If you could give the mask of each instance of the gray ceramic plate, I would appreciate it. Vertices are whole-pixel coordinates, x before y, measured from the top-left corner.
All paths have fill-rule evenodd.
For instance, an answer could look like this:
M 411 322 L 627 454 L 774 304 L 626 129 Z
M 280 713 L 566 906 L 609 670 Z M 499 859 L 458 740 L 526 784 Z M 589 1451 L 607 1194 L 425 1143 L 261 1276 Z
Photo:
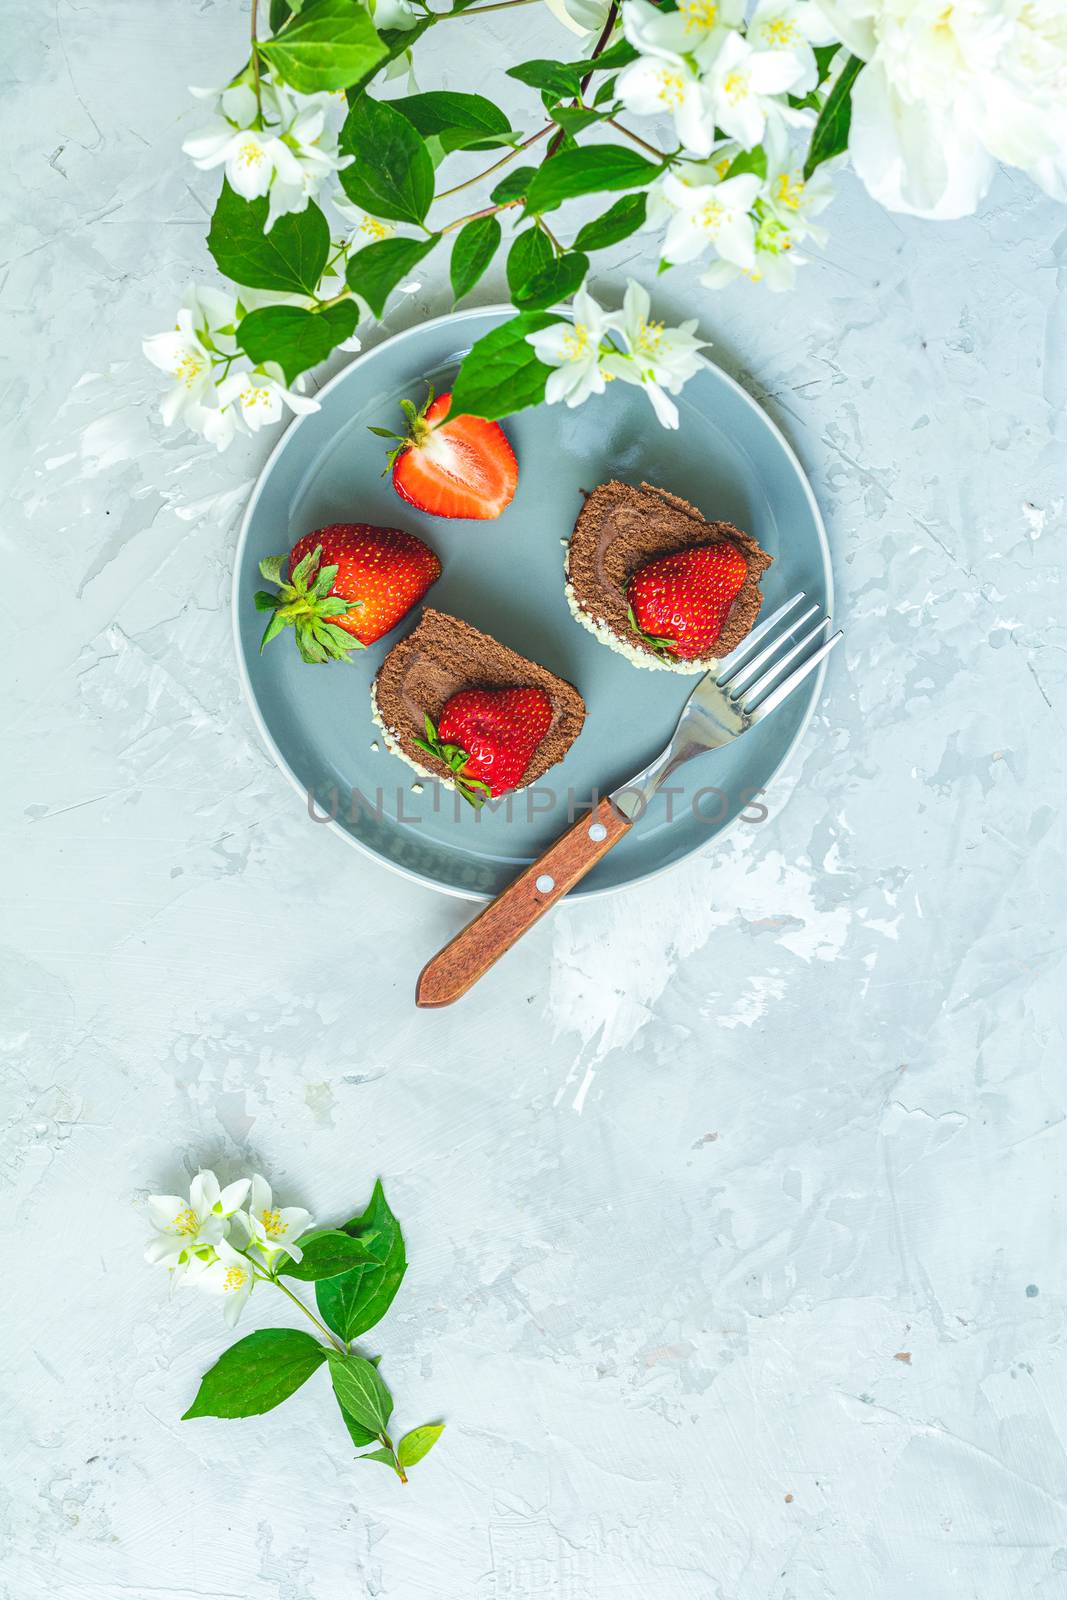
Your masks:
M 358 357 L 320 392 L 321 410 L 292 423 L 265 466 L 244 517 L 235 564 L 234 625 L 240 672 L 257 724 L 275 760 L 329 827 L 401 873 L 452 894 L 478 899 L 496 893 L 565 827 L 579 805 L 629 778 L 665 743 L 695 678 L 640 670 L 598 642 L 570 616 L 563 593 L 563 547 L 588 489 L 611 477 L 669 487 L 706 513 L 750 530 L 776 559 L 762 585 L 770 608 L 801 587 L 829 610 L 831 577 L 824 527 L 803 470 L 776 427 L 736 383 L 709 362 L 679 396 L 681 427 L 673 433 L 660 428 L 640 391 L 618 382 L 577 410 L 543 406 L 517 415 L 504 424 L 521 468 L 516 499 L 496 522 L 448 521 L 422 515 L 399 500 L 383 472 L 386 443 L 368 432 L 368 424 L 399 426 L 401 396 L 421 400 L 426 378 L 446 388 L 469 346 L 512 312 L 502 307 L 462 312 L 412 328 Z M 347 664 L 317 667 L 301 664 L 292 637 L 281 637 L 259 656 L 263 616 L 253 608 L 260 561 L 316 527 L 344 519 L 405 527 L 437 550 L 445 572 L 426 598 L 436 608 L 462 617 L 577 685 L 589 708 L 585 729 L 567 756 L 536 788 L 513 797 L 510 808 L 479 815 L 433 782 L 413 793 L 414 772 L 384 749 L 371 717 L 367 690 L 384 654 L 409 623 Z M 660 800 L 574 893 L 610 891 L 655 873 L 706 846 L 769 786 L 804 730 L 821 684 L 823 672 L 729 750 L 706 756 L 687 769 L 685 793 Z

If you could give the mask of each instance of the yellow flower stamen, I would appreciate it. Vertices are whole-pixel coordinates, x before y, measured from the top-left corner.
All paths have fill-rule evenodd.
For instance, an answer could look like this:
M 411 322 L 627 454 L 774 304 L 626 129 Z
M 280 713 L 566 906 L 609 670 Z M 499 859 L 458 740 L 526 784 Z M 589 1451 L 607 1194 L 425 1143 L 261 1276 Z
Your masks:
M 199 1231 L 199 1219 L 195 1211 L 188 1207 L 179 1211 L 174 1218 L 172 1225 L 174 1231 L 182 1236 L 194 1237 Z
M 723 90 L 728 99 L 735 103 L 746 96 L 748 92 L 748 80 L 747 75 L 736 72 L 728 75 L 723 84 Z
M 657 355 L 662 345 L 665 332 L 665 324 L 661 322 L 650 323 L 642 320 L 637 333 L 636 344 L 639 353 L 652 357 Z
M 275 1240 L 283 1237 L 286 1231 L 286 1226 L 282 1220 L 280 1210 L 263 1210 L 260 1215 L 260 1219 L 267 1237 Z
M 719 9 L 716 0 L 683 0 L 678 9 L 685 19 L 686 32 L 697 29 L 711 30 L 717 24 Z
M 664 70 L 660 75 L 659 82 L 659 97 L 665 106 L 672 110 L 681 105 L 684 97 L 684 82 L 681 75 Z
M 235 1265 L 230 1265 L 225 1272 L 223 1280 L 223 1288 L 226 1293 L 238 1290 L 243 1286 L 247 1279 L 247 1274 L 245 1270 Z
M 585 325 L 575 322 L 570 332 L 564 333 L 563 344 L 564 352 L 569 360 L 578 360 L 588 354 L 591 348 L 589 332 Z
M 389 237 L 392 230 L 388 224 L 374 217 L 366 216 L 360 226 L 359 231 L 376 240 L 380 240 Z
M 269 408 L 271 401 L 270 391 L 265 386 L 247 383 L 240 393 L 240 402 L 243 409 L 248 410 L 263 406 Z M 267 1215 L 276 1215 L 276 1213 L 263 1213 Z
M 720 202 L 713 200 L 708 200 L 701 209 L 698 215 L 700 225 L 710 233 L 716 232 L 720 226 L 725 216 L 725 208 Z
M 252 167 L 260 165 L 264 159 L 263 150 L 257 141 L 249 139 L 243 142 L 238 149 L 236 158 L 239 164 L 246 167 Z
M 774 185 L 774 197 L 782 205 L 796 212 L 800 209 L 806 185 L 801 179 L 792 177 L 786 173 L 782 173 L 776 179 Z
M 770 48 L 788 48 L 792 46 L 798 37 L 798 31 L 794 23 L 782 17 L 768 19 L 761 31 L 766 42 Z

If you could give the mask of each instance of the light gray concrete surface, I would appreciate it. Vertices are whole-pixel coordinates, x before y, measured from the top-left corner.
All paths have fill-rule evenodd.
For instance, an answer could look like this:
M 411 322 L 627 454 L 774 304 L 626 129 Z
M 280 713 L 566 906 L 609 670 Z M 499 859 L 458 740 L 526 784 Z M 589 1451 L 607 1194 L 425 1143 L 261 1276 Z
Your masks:
M 255 738 L 234 677 L 227 606 L 236 521 L 271 440 L 215 453 L 157 422 L 158 375 L 140 359 L 139 337 L 165 326 L 187 280 L 209 275 L 203 235 L 213 185 L 179 154 L 193 116 L 185 85 L 217 81 L 241 61 L 245 14 L 235 5 L 158 0 L 6 1 L 4 124 L 5 919 L 2 982 L 5 1293 L 1 1593 L 5 1600 L 536 1600 L 997 1600 L 1067 1596 L 1062 903 L 1064 435 L 1067 213 L 1006 174 L 977 218 L 941 227 L 885 216 L 847 179 L 832 212 L 832 247 L 787 299 L 740 287 L 714 300 L 679 272 L 655 284 L 665 314 L 698 313 L 718 359 L 761 399 L 801 453 L 827 516 L 846 638 L 800 759 L 772 797 L 772 820 L 632 894 L 559 911 L 453 1013 L 417 1015 L 409 998 L 417 965 L 468 915 L 465 907 L 393 877 L 314 826 Z M 383 1353 L 403 1424 L 447 1417 L 445 1440 L 403 1489 L 378 1467 L 356 1466 L 319 1381 L 274 1415 L 242 1423 L 177 1421 L 226 1337 L 213 1302 L 178 1295 L 141 1262 L 143 1194 L 183 1183 L 200 1162 L 230 1175 L 255 1165 L 324 1221 L 348 1211 L 381 1173 L 407 1232 L 412 1269 L 393 1312 L 367 1342 Z M 567 47 L 549 16 L 537 9 L 440 32 L 423 55 L 422 86 L 479 87 L 517 106 L 501 65 Z M 390 320 L 395 327 L 447 308 L 438 269 Z M 607 296 L 652 261 L 623 246 L 595 280 Z M 259 1295 L 241 1328 L 289 1320 Z

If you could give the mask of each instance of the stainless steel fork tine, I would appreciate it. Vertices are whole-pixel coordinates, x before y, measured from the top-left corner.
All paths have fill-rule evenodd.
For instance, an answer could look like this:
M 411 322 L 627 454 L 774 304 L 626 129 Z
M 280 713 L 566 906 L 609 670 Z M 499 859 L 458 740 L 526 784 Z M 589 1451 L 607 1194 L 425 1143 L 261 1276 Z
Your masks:
M 735 703 L 743 710 L 750 711 L 759 700 L 761 696 L 781 674 L 792 661 L 803 654 L 821 633 L 830 626 L 830 618 L 824 616 L 820 622 L 800 639 L 765 672 L 744 694 L 735 697 Z
M 726 680 L 719 678 L 719 686 L 736 698 L 738 692 L 795 634 L 799 628 L 821 609 L 815 603 L 783 627 L 767 646 Z
M 781 606 L 771 615 L 757 625 L 734 649 L 720 660 L 716 672 L 717 679 L 721 679 L 722 675 L 730 672 L 747 657 L 751 649 L 763 639 L 805 596 L 801 590 Z
M 756 722 L 777 708 L 823 660 L 843 637 L 843 633 L 839 631 L 827 640 L 810 656 L 773 690 L 766 697 L 756 708 L 748 713 L 751 722 Z

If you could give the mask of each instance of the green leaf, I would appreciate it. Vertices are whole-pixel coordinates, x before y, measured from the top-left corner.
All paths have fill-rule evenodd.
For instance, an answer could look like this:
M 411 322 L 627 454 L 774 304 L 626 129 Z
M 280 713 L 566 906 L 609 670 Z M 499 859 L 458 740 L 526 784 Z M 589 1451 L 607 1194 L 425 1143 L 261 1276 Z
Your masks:
M 609 77 L 602 81 L 596 90 L 593 99 L 593 105 L 597 108 L 606 107 L 615 97 L 615 91 L 616 77 Z
M 207 246 L 221 272 L 235 282 L 248 287 L 312 295 L 317 288 L 329 254 L 330 230 L 321 209 L 312 201 L 303 212 L 279 216 L 269 234 L 264 232 L 268 209 L 267 197 L 247 203 L 224 182 L 212 219 Z
M 389 102 L 392 106 L 410 120 L 415 128 L 424 138 L 439 137 L 444 153 L 463 148 L 478 150 L 498 148 L 511 142 L 513 132 L 506 116 L 494 103 L 479 95 L 449 91 L 435 91 L 410 96 Z
M 398 1443 L 397 1452 L 401 1466 L 406 1467 L 412 1466 L 428 1454 L 435 1444 L 444 1430 L 445 1424 L 436 1424 L 424 1425 L 408 1432 Z
M 662 170 L 659 166 L 647 160 L 634 150 L 620 146 L 602 145 L 561 152 L 544 163 L 538 170 L 527 191 L 526 206 L 528 211 L 542 213 L 556 208 L 567 199 L 589 193 L 642 187 L 650 182 Z
M 300 1263 L 289 1257 L 279 1270 L 281 1274 L 306 1282 L 312 1282 L 335 1277 L 373 1259 L 366 1243 L 340 1230 L 324 1230 L 301 1239 L 302 1258 Z M 337 568 L 324 571 L 332 570 L 335 576 Z
M 457 234 L 450 265 L 450 273 L 454 299 L 458 301 L 474 287 L 489 265 L 500 243 L 502 232 L 498 219 L 493 216 L 472 219 Z
M 832 63 L 834 58 L 842 47 L 838 42 L 827 45 L 815 47 L 813 52 L 815 57 L 817 67 L 819 84 L 823 83 L 829 74 Z
M 362 1454 L 357 1459 L 365 1461 L 383 1462 L 395 1471 L 395 1464 L 392 1452 L 384 1448 Z
M 206 1416 L 236 1418 L 262 1414 L 276 1407 L 297 1390 L 326 1359 L 327 1351 L 310 1335 L 295 1328 L 261 1329 L 232 1345 L 204 1375 L 194 1401 L 181 1420 Z
M 452 408 L 455 414 L 467 413 L 495 420 L 541 402 L 550 368 L 538 360 L 532 346 L 526 342 L 526 336 L 563 319 L 543 312 L 530 312 L 522 314 L 488 333 L 474 345 L 465 359 L 453 388 Z
M 349 287 L 363 298 L 376 316 L 381 318 L 389 295 L 396 286 L 434 247 L 441 235 L 435 234 L 426 239 L 393 238 L 378 241 L 364 248 L 348 259 L 346 276 Z
M 350 199 L 374 215 L 420 225 L 433 198 L 435 184 L 433 163 L 425 143 L 409 119 L 390 105 L 363 94 L 351 108 L 340 135 L 340 152 L 355 156 L 355 162 L 340 173 L 341 184 Z
M 299 16 L 274 38 L 263 40 L 258 49 L 280 79 L 302 94 L 346 89 L 382 63 L 387 56 L 387 49 L 374 27 L 367 9 L 357 0 L 313 0 L 300 9 Z
M 739 152 L 729 166 L 726 176 L 732 177 L 744 174 L 753 174 L 765 179 L 767 174 L 767 156 L 766 151 L 762 146 L 758 145 L 751 150 Z
M 612 71 L 620 69 L 637 59 L 638 51 L 625 39 L 619 39 L 616 43 L 592 59 L 574 63 L 574 68 L 583 78 L 589 71 Z M 665 11 L 676 8 L 664 6 L 660 8 Z
M 357 1422 L 338 1400 L 338 1404 L 341 1415 L 353 1444 L 356 1448 L 361 1449 L 377 1440 L 378 1434 Z
M 491 192 L 490 199 L 494 204 L 505 204 L 510 201 L 523 198 L 531 181 L 538 169 L 532 166 L 519 166 L 510 170 Z
M 362 74 L 346 91 L 346 97 L 350 106 L 354 104 L 367 85 L 393 61 L 410 55 L 414 46 L 424 33 L 438 21 L 437 16 L 430 12 L 420 15 L 414 25 L 407 29 L 379 29 L 379 37 L 386 52 L 384 59 Z
M 293 12 L 300 10 L 301 0 L 295 0 L 291 5 L 288 0 L 270 0 L 269 11 L 269 28 L 271 33 L 277 33 Z
M 554 105 L 550 108 L 549 113 L 552 119 L 569 134 L 576 135 L 589 126 L 602 120 L 602 114 L 590 107 Z
M 520 233 L 515 237 L 508 254 L 506 270 L 510 293 L 515 300 L 530 280 L 550 266 L 554 258 L 554 250 L 548 237 L 539 227 L 533 226 Z
M 343 1356 L 339 1351 L 326 1352 L 334 1390 L 340 1405 L 356 1422 L 368 1430 L 373 1429 L 376 1438 L 386 1431 L 393 1406 L 391 1394 L 374 1365 L 363 1357 L 356 1355 Z
M 859 57 L 849 55 L 827 98 L 815 127 L 803 169 L 804 178 L 809 179 L 820 165 L 847 149 L 851 120 L 851 97 L 853 84 L 865 64 Z
M 375 1236 L 368 1247 L 375 1260 L 344 1274 L 318 1283 L 315 1292 L 319 1312 L 331 1330 L 347 1341 L 356 1339 L 380 1321 L 393 1301 L 407 1268 L 403 1237 L 399 1224 L 390 1209 L 379 1180 L 375 1185 L 371 1201 L 364 1213 L 344 1225 L 344 1232 L 357 1235 L 373 1232 Z
M 334 348 L 352 335 L 359 319 L 358 310 L 352 301 L 342 301 L 317 313 L 292 306 L 271 306 L 252 312 L 240 322 L 237 332 L 238 342 L 255 364 L 272 361 L 281 364 L 289 384 L 301 373 L 321 363 Z
M 507 75 L 527 85 L 552 96 L 554 100 L 580 97 L 580 68 L 556 61 L 543 59 L 535 59 L 506 70 Z M 582 71 L 588 70 L 588 63 L 583 63 Z
M 607 248 L 616 244 L 638 230 L 644 223 L 646 216 L 647 197 L 642 193 L 624 196 L 612 204 L 610 208 L 599 217 L 584 225 L 579 231 L 574 242 L 575 249 L 585 251 Z
M 533 275 L 512 298 L 522 310 L 539 310 L 547 308 L 569 298 L 583 283 L 589 268 L 588 256 L 572 250 L 555 259 L 541 271 Z

